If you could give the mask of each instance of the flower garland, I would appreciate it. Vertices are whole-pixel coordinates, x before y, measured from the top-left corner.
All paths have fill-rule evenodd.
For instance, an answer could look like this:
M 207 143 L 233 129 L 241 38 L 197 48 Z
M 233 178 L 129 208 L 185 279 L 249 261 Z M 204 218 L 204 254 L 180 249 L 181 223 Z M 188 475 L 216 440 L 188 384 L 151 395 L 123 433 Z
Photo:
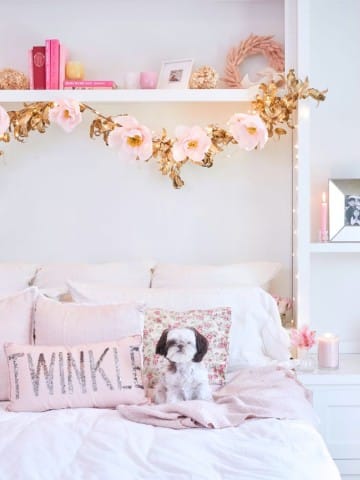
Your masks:
M 251 114 L 235 113 L 229 120 L 227 129 L 211 124 L 204 128 L 199 126 L 178 126 L 175 131 L 175 139 L 170 138 L 164 128 L 161 135 L 152 136 L 150 129 L 146 126 L 142 125 L 134 118 L 128 115 L 112 117 L 103 115 L 90 106 L 71 99 L 64 99 L 53 102 L 38 102 L 24 105 L 22 109 L 8 112 L 0 105 L 0 141 L 9 142 L 12 137 L 22 143 L 32 130 L 43 134 L 51 123 L 56 123 L 67 132 L 73 131 L 82 121 L 82 112 L 89 111 L 96 117 L 90 125 L 89 138 L 102 137 L 106 145 L 117 150 L 123 155 L 141 161 L 149 161 L 152 157 L 158 161 L 160 172 L 170 178 L 175 188 L 181 188 L 184 184 L 181 174 L 182 167 L 188 162 L 204 167 L 212 167 L 215 154 L 224 150 L 227 145 L 234 144 L 247 151 L 263 148 L 270 137 L 275 134 L 279 136 L 286 134 L 285 127 L 293 128 L 292 113 L 296 110 L 298 101 L 310 97 L 318 101 L 324 101 L 326 91 L 320 91 L 309 87 L 308 78 L 303 81 L 297 79 L 292 69 L 286 77 L 286 85 L 283 95 L 279 96 L 279 84 L 273 81 L 267 84 L 263 83 L 259 87 L 260 92 L 252 103 L 252 110 Z

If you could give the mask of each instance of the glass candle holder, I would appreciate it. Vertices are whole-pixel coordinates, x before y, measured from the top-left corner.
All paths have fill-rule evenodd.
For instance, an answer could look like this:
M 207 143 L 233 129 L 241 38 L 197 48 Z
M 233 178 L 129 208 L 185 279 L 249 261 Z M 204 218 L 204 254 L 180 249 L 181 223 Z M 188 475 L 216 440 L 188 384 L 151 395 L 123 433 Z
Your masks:
M 326 333 L 318 338 L 318 364 L 319 368 L 337 369 L 339 366 L 339 338 L 335 335 L 331 333 Z
M 140 72 L 140 87 L 143 89 L 155 89 L 157 86 L 158 76 L 157 72 L 145 71 L 147 72 Z
M 140 84 L 140 73 L 138 72 L 126 72 L 124 76 L 124 84 L 126 89 L 138 89 Z
M 71 80 L 83 80 L 84 78 L 84 67 L 82 63 L 78 61 L 68 61 L 66 64 L 65 69 L 66 79 Z
M 314 370 L 315 368 L 315 362 L 313 356 L 311 355 L 310 348 L 298 348 L 297 351 L 298 363 L 295 369 L 301 372 L 310 372 Z

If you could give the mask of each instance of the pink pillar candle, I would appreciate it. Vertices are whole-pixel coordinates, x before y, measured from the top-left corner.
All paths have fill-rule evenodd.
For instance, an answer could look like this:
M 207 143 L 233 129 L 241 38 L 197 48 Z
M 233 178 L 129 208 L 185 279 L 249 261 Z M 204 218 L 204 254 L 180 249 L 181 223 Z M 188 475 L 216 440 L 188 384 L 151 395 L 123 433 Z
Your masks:
M 325 243 L 328 239 L 328 205 L 325 192 L 323 192 L 322 195 L 321 209 L 320 216 L 320 240 Z
M 331 333 L 326 333 L 318 338 L 318 364 L 319 368 L 338 368 L 339 364 L 339 338 L 335 335 Z

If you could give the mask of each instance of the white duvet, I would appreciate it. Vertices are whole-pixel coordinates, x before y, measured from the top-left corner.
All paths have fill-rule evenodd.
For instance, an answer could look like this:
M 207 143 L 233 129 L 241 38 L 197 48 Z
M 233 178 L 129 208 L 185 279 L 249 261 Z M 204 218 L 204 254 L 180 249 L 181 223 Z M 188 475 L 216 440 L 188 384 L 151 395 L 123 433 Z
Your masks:
M 196 429 L 175 430 L 134 423 L 121 418 L 115 410 L 85 409 L 61 410 L 38 413 L 12 413 L 6 411 L 6 402 L 0 402 L 0 480 L 208 480 L 232 479 L 241 480 L 340 480 L 339 475 L 321 437 L 314 427 L 302 421 L 268 419 L 247 421 L 239 427 L 214 430 Z

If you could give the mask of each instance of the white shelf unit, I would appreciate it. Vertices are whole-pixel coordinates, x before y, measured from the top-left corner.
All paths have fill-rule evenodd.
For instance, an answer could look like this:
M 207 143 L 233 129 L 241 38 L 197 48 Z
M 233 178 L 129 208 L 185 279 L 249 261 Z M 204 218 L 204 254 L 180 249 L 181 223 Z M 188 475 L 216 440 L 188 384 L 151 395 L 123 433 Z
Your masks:
M 143 102 L 152 102 L 156 103 L 163 102 L 189 102 L 193 103 L 202 102 L 250 102 L 255 99 L 258 89 L 257 87 L 252 87 L 248 89 L 202 89 L 196 90 L 188 89 L 180 90 L 172 89 L 168 90 L 156 89 L 150 90 L 140 89 L 86 90 L 9 90 L 0 91 L 0 103 L 13 102 L 25 102 L 29 103 L 36 102 L 51 101 L 62 98 L 69 98 L 84 102 L 104 102 L 108 103 Z
M 311 253 L 319 254 L 324 253 L 328 254 L 333 253 L 360 253 L 360 243 L 344 242 L 325 242 L 323 243 L 311 243 L 309 248 Z

